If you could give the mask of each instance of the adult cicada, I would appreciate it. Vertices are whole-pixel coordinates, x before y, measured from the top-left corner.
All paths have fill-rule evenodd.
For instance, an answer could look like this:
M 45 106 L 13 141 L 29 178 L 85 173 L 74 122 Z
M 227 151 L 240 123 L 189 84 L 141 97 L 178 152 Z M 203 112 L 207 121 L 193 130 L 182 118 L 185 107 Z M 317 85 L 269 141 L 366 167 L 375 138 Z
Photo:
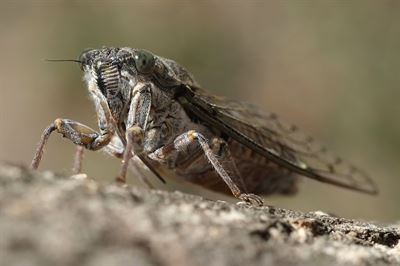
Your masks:
M 364 172 L 334 156 L 312 139 L 300 133 L 296 126 L 285 124 L 273 113 L 264 112 L 252 105 L 215 96 L 204 90 L 187 70 L 174 61 L 153 54 L 145 50 L 126 48 L 103 48 L 84 51 L 77 60 L 71 60 L 79 63 L 84 75 L 88 90 L 97 110 L 99 132 L 77 122 L 66 119 L 57 119 L 44 131 L 31 166 L 36 169 L 40 162 L 46 142 L 52 132 L 57 131 L 78 146 L 74 170 L 80 172 L 83 148 L 91 150 L 103 150 L 122 159 L 122 165 L 117 181 L 125 184 L 128 165 L 132 164 L 138 168 L 146 166 L 160 178 L 171 176 L 179 177 L 215 191 L 232 194 L 240 200 L 261 206 L 262 200 L 258 195 L 267 195 L 273 193 L 290 194 L 296 192 L 299 175 L 346 188 L 372 194 L 378 193 L 376 186 Z

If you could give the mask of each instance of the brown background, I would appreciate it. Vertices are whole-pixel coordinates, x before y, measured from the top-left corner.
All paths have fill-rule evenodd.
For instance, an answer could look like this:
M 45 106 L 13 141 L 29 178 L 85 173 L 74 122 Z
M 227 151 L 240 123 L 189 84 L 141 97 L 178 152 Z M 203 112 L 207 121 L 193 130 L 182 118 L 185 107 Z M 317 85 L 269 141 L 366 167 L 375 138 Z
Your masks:
M 274 197 L 267 199 L 268 204 L 300 210 L 323 210 L 347 217 L 358 217 L 390 222 L 398 221 L 400 216 L 398 205 L 400 138 L 399 106 L 400 92 L 399 87 L 400 7 L 398 1 L 298 1 L 294 2 L 278 1 L 138 1 L 134 2 L 114 1 L 1 1 L 0 6 L 0 93 L 0 160 L 29 164 L 42 130 L 57 117 L 72 118 L 96 128 L 95 113 L 87 95 L 79 67 L 71 63 L 44 63 L 43 58 L 76 58 L 85 47 L 124 46 L 145 48 L 165 57 L 174 59 L 188 68 L 202 85 L 215 93 L 256 103 L 266 110 L 274 111 L 324 142 L 332 149 L 368 171 L 379 185 L 382 194 L 376 197 L 367 196 L 304 179 L 299 195 L 290 198 Z M 72 163 L 73 145 L 55 134 L 50 141 L 41 168 L 67 173 Z M 85 171 L 91 176 L 111 182 L 118 170 L 119 161 L 99 153 L 87 153 Z

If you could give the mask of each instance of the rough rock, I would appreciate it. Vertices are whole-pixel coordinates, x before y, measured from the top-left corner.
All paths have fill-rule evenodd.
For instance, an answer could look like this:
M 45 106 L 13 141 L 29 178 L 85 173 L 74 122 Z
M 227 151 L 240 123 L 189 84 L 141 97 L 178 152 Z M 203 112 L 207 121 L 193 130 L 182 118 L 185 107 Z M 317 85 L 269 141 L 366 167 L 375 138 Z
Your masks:
M 46 172 L 33 172 L 22 166 L 0 163 L 0 265 L 154 265 L 186 265 L 190 266 L 215 265 L 221 266 L 246 265 L 400 265 L 400 228 L 395 226 L 386 226 L 365 222 L 334 217 L 321 212 L 303 213 L 269 206 L 263 207 L 240 206 L 220 201 L 216 202 L 178 192 L 172 193 L 135 187 L 121 187 L 114 185 L 101 185 L 90 179 L 75 179 Z

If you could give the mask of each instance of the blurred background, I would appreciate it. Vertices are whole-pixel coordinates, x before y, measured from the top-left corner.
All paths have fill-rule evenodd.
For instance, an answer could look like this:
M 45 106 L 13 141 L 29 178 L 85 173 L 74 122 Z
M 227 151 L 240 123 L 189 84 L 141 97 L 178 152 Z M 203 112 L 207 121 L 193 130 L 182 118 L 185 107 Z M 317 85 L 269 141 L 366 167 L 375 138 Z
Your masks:
M 273 111 L 320 140 L 337 153 L 368 171 L 381 189 L 377 197 L 368 196 L 305 179 L 297 196 L 287 198 L 275 196 L 267 199 L 267 204 L 304 211 L 320 210 L 351 218 L 361 218 L 387 222 L 400 221 L 399 194 L 400 122 L 399 85 L 400 53 L 400 2 L 396 1 L 229 1 L 2 1 L 0 3 L 0 84 L 0 160 L 29 164 L 43 129 L 57 117 L 75 119 L 96 129 L 96 116 L 83 82 L 79 67 L 72 63 L 57 63 L 43 62 L 45 58 L 77 58 L 83 49 L 105 46 L 127 46 L 147 49 L 159 55 L 176 60 L 192 72 L 201 85 L 214 93 L 255 103 L 265 110 Z M 40 170 L 50 169 L 60 173 L 70 173 L 75 146 L 55 133 L 50 139 Z M 120 161 L 99 152 L 87 152 L 83 169 L 88 175 L 111 183 L 119 170 Z M 168 188 L 153 177 L 152 181 L 159 189 L 182 190 L 204 195 L 204 191 L 186 188 L 174 181 Z M 228 199 L 214 194 L 213 198 Z

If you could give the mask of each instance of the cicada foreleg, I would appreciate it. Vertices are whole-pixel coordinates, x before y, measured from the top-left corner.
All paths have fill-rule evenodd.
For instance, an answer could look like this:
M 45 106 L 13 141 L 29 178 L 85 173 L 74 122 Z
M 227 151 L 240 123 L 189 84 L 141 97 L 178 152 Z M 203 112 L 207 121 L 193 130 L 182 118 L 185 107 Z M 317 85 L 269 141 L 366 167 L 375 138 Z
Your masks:
M 221 139 L 215 139 L 217 146 L 211 147 L 206 139 L 202 134 L 192 130 L 191 130 L 180 135 L 170 144 L 160 148 L 148 156 L 154 160 L 157 160 L 161 162 L 165 162 L 167 157 L 174 156 L 181 151 L 185 150 L 190 145 L 196 141 L 200 146 L 208 160 L 218 174 L 223 180 L 229 188 L 234 196 L 247 203 L 249 203 L 255 206 L 263 206 L 263 200 L 258 196 L 253 194 L 247 193 L 243 180 L 229 151 L 227 143 Z M 222 158 L 216 153 L 222 149 Z
M 91 94 L 94 100 L 98 116 L 98 121 L 100 132 L 97 132 L 89 127 L 73 120 L 65 119 L 57 119 L 45 129 L 41 137 L 41 139 L 37 148 L 33 159 L 31 163 L 31 168 L 37 169 L 41 161 L 46 144 L 52 132 L 56 131 L 77 145 L 90 150 L 99 150 L 109 143 L 115 131 L 115 127 L 112 118 L 107 102 L 104 96 L 98 93 L 94 90 L 90 90 Z M 78 148 L 75 157 L 73 173 L 80 173 L 82 162 L 83 149 Z
M 123 157 L 120 173 L 116 178 L 117 182 L 126 183 L 126 176 L 129 163 L 130 159 L 135 155 L 140 155 L 143 151 L 144 133 L 146 129 L 151 106 L 151 96 L 152 98 L 150 87 L 149 85 L 145 85 L 138 89 L 134 91 L 131 102 L 128 115 L 126 126 L 126 145 Z

